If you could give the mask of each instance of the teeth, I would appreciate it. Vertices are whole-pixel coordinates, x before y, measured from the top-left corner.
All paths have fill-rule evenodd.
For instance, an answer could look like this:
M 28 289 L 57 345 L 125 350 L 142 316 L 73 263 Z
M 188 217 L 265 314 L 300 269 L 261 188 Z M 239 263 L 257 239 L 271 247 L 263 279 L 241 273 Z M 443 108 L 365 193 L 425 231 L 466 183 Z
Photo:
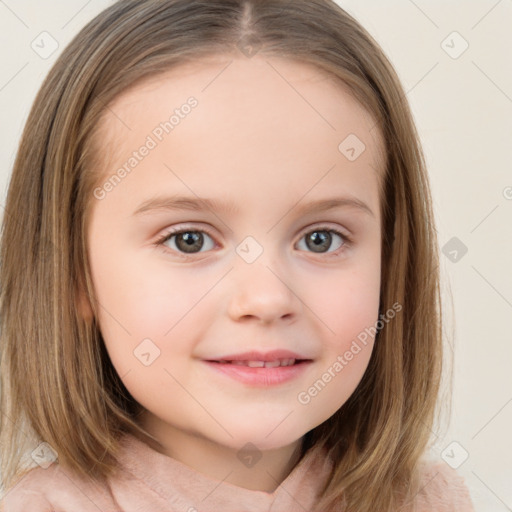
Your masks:
M 265 362 L 261 361 L 247 361 L 247 366 L 252 367 L 263 367 L 265 366 Z
M 234 361 L 220 360 L 219 363 L 226 364 L 230 363 L 235 365 L 253 367 L 253 368 L 260 367 L 272 368 L 282 366 L 290 366 L 295 364 L 296 359 L 290 358 L 292 359 L 284 359 L 272 361 Z

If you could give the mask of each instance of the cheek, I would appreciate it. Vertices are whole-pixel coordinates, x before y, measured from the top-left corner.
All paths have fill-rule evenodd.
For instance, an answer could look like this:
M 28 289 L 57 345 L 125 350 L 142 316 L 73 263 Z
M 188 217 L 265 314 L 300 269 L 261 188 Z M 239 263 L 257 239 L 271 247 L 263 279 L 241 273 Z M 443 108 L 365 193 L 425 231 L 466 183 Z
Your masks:
M 320 319 L 318 325 L 322 328 L 324 352 L 319 372 L 309 384 L 308 388 L 301 390 L 296 399 L 306 411 L 322 411 L 322 417 L 328 418 L 338 410 L 350 397 L 363 377 L 372 353 L 375 332 L 373 329 L 378 319 L 380 290 L 380 266 L 378 260 L 374 258 L 366 264 L 343 269 L 330 275 L 328 281 L 322 282 L 323 287 L 311 287 L 309 293 L 311 307 Z
M 315 422 L 312 427 L 316 426 L 319 417 L 326 420 L 345 404 L 357 387 L 366 371 L 373 349 L 375 332 L 373 328 L 378 318 L 379 294 L 371 287 L 354 288 L 346 283 L 347 287 L 330 294 L 330 301 L 325 297 L 317 303 L 324 305 L 321 325 L 323 332 L 322 341 L 324 349 L 317 373 L 297 395 L 297 401 L 303 413 Z
M 160 362 L 168 355 L 175 357 L 190 352 L 190 345 L 193 341 L 191 321 L 197 322 L 197 313 L 201 308 L 201 299 L 214 284 L 214 280 L 210 283 L 178 267 L 151 264 L 150 259 L 142 257 L 128 258 L 121 253 L 108 258 L 109 254 L 102 253 L 101 258 L 94 258 L 93 281 L 100 306 L 98 316 L 100 328 L 108 351 L 115 366 L 121 371 L 132 366 L 134 361 L 134 352 L 144 340 L 150 339 L 161 352 Z
M 320 277 L 312 282 L 316 285 L 308 288 L 308 305 L 319 319 L 316 323 L 321 332 L 321 340 L 324 348 L 322 360 L 317 375 L 297 397 L 298 402 L 309 411 L 321 411 L 326 418 L 335 413 L 350 397 L 363 377 L 372 353 L 375 333 L 374 328 L 378 319 L 380 291 L 380 268 L 378 261 L 374 259 L 366 265 L 361 265 L 331 273 L 328 279 Z
M 309 286 L 307 303 L 318 317 L 328 341 L 327 343 L 331 348 L 339 350 L 346 350 L 357 336 L 366 329 L 374 325 L 378 318 L 380 291 L 380 271 L 378 266 L 349 270 L 345 269 L 331 274 L 322 280 L 316 280 L 315 286 Z

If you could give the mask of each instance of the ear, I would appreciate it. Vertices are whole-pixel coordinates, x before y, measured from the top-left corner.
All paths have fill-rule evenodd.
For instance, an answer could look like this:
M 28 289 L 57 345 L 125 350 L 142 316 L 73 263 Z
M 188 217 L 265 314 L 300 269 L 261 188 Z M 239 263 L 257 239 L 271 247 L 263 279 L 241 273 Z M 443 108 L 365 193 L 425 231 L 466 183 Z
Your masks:
M 91 306 L 90 301 L 86 293 L 82 287 L 80 287 L 77 293 L 76 301 L 77 309 L 79 316 L 87 323 L 91 323 L 94 317 L 94 314 Z

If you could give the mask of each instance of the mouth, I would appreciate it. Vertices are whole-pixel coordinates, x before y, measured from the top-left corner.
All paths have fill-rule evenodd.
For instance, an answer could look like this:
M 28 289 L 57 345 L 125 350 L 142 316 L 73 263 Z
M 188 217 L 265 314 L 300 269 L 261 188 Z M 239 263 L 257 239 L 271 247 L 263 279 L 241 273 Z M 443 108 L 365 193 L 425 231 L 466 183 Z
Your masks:
M 253 368 L 268 368 L 285 367 L 297 365 L 306 362 L 311 362 L 311 359 L 301 359 L 288 358 L 284 359 L 278 359 L 269 361 L 255 360 L 210 360 L 206 362 L 228 365 L 243 366 Z
M 285 359 L 280 359 L 264 361 L 260 360 L 228 360 L 224 359 L 216 360 L 204 360 L 204 363 L 214 371 L 216 375 L 222 375 L 224 379 L 227 377 L 250 387 L 261 388 L 266 388 L 292 382 L 296 379 L 303 377 L 305 373 L 313 362 L 313 359 L 300 359 L 289 358 Z

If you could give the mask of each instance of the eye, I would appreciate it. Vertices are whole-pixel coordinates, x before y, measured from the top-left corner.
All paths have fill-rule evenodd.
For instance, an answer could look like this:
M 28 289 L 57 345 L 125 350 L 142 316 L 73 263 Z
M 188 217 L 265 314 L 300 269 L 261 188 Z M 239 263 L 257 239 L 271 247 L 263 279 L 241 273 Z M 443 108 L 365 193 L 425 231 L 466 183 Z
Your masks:
M 166 233 L 153 244 L 156 246 L 162 246 L 170 249 L 185 257 L 188 255 L 196 254 L 213 249 L 215 246 L 212 235 L 203 230 L 185 229 L 177 229 Z M 341 249 L 350 245 L 351 239 L 346 235 L 334 229 L 327 227 L 320 227 L 309 231 L 302 237 L 300 241 L 305 240 L 306 249 L 318 254 L 322 254 L 334 252 L 339 253 Z M 328 250 L 336 239 L 340 241 L 332 252 Z M 205 248 L 205 240 L 211 241 Z
M 308 232 L 301 238 L 301 242 L 305 238 L 305 244 L 308 249 L 315 253 L 322 254 L 332 252 L 339 252 L 338 249 L 348 246 L 351 241 L 348 236 L 334 229 L 326 227 L 320 227 Z M 334 251 L 326 251 L 323 249 L 330 249 L 334 239 L 338 239 L 342 241 L 335 247 Z
M 204 246 L 205 236 L 209 239 L 213 241 L 212 237 L 206 232 L 201 230 L 185 229 L 175 230 L 167 233 L 154 243 L 157 246 L 165 246 L 184 255 L 191 254 L 195 254 L 202 251 L 200 249 Z M 207 250 L 211 249 L 216 245 L 213 243 Z

